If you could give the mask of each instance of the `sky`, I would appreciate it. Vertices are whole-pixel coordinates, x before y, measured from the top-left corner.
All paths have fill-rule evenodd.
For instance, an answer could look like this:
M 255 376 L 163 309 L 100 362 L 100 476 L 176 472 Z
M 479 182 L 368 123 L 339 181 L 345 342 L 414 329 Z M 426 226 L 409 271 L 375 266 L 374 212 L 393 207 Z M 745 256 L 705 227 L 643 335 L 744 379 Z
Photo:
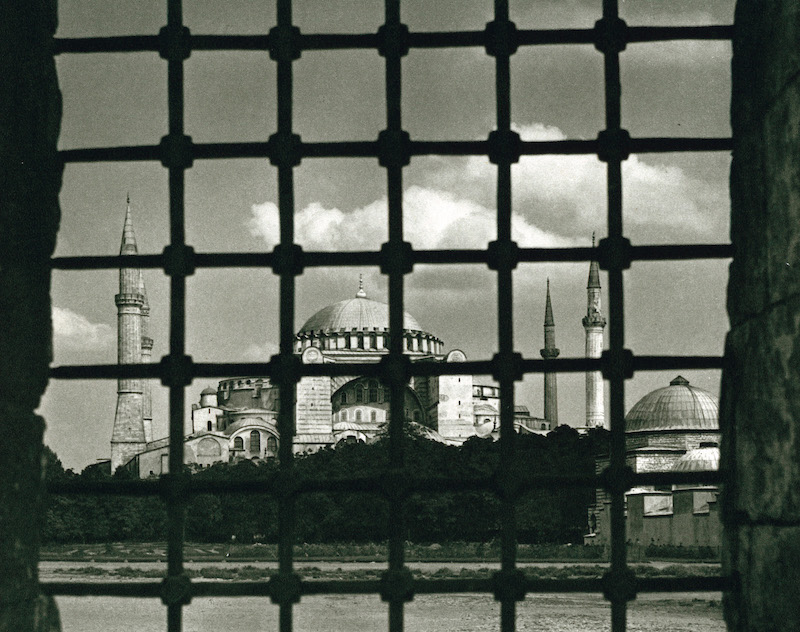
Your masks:
M 622 124 L 634 136 L 729 136 L 730 44 L 722 42 L 632 44 L 621 54 Z M 166 63 L 153 53 L 59 56 L 56 61 L 64 103 L 60 148 L 156 144 L 166 132 Z M 728 152 L 632 155 L 623 165 L 624 231 L 635 245 L 670 243 L 729 243 Z M 636 263 L 625 274 L 626 346 L 639 354 L 721 355 L 728 324 L 725 308 L 728 261 Z M 67 165 L 61 195 L 62 219 L 56 256 L 118 254 L 128 193 L 140 253 L 159 253 L 168 242 L 167 172 L 159 163 Z M 524 47 L 511 59 L 512 121 L 523 140 L 593 139 L 604 125 L 603 58 L 591 45 Z M 606 233 L 605 165 L 592 156 L 523 157 L 512 169 L 513 237 L 524 247 L 587 246 Z M 186 240 L 199 252 L 270 250 L 277 241 L 277 176 L 266 159 L 196 161 L 186 176 Z M 278 350 L 278 281 L 268 270 L 200 270 L 188 280 L 187 352 L 197 361 L 263 361 Z M 403 125 L 414 140 L 484 140 L 495 125 L 494 64 L 481 48 L 413 51 L 403 60 Z M 296 238 L 305 250 L 377 250 L 386 239 L 386 172 L 370 159 L 307 159 L 295 170 Z M 484 248 L 495 236 L 495 168 L 485 158 L 415 157 L 404 171 L 405 237 L 416 248 Z M 264 141 L 275 131 L 275 65 L 264 52 L 195 52 L 185 64 L 186 132 L 197 142 Z M 294 69 L 294 129 L 305 141 L 374 140 L 385 124 L 384 65 L 376 51 L 304 52 Z M 469 359 L 488 359 L 497 351 L 496 274 L 476 266 L 418 266 L 406 278 L 406 310 L 450 349 L 461 348 Z M 116 270 L 85 272 L 53 272 L 54 365 L 116 362 Z M 588 264 L 521 264 L 514 273 L 514 346 L 527 357 L 540 357 L 546 281 L 549 277 L 561 358 L 583 356 Z M 51 382 L 39 408 L 47 423 L 45 440 L 67 466 L 77 470 L 108 456 L 116 396 L 115 380 Z M 163 0 L 128 3 L 99 0 L 60 0 L 58 38 L 156 33 L 166 19 Z M 374 268 L 311 269 L 297 280 L 297 327 L 323 306 L 355 295 L 361 273 L 369 298 L 387 301 L 387 280 Z M 274 24 L 274 3 L 251 0 L 185 2 L 185 21 L 193 33 L 266 33 Z M 303 32 L 374 32 L 383 20 L 382 2 L 361 0 L 295 1 L 294 20 Z M 731 24 L 733 0 L 691 1 L 624 0 L 619 11 L 629 25 Z M 493 14 L 490 0 L 403 0 L 402 18 L 412 31 L 482 29 Z M 590 28 L 599 17 L 600 0 L 511 0 L 511 17 L 519 28 Z M 159 270 L 146 271 L 155 361 L 168 351 L 168 280 Z M 584 376 L 559 375 L 560 422 L 580 426 L 585 416 Z M 627 407 L 676 376 L 672 372 L 639 372 L 626 386 Z M 542 376 L 530 375 L 517 387 L 517 403 L 542 416 Z M 167 435 L 166 389 L 154 384 L 154 434 Z M 685 371 L 691 383 L 718 395 L 719 371 Z M 187 406 L 214 380 L 204 380 L 187 388 Z

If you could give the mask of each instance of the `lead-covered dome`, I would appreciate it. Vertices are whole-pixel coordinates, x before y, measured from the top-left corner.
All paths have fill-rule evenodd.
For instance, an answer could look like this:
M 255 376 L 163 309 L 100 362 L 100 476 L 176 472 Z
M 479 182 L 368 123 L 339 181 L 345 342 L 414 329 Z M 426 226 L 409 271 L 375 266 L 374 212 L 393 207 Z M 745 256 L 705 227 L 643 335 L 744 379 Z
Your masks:
M 700 471 L 719 471 L 720 453 L 719 449 L 716 445 L 710 446 L 703 445 L 702 447 L 689 451 L 679 459 L 673 468 L 673 471 L 681 472 Z
M 672 431 L 690 430 L 695 431 L 719 431 L 719 406 L 717 398 L 703 389 L 691 386 L 687 380 L 680 375 L 671 381 L 669 386 L 653 391 L 642 398 L 631 408 L 625 419 L 627 432 Z
M 305 332 L 362 331 L 384 331 L 389 329 L 389 313 L 387 304 L 367 298 L 362 289 L 355 298 L 343 300 L 323 308 L 310 317 L 299 330 L 298 335 Z M 422 331 L 421 325 L 409 314 L 404 311 L 404 330 L 417 331 Z

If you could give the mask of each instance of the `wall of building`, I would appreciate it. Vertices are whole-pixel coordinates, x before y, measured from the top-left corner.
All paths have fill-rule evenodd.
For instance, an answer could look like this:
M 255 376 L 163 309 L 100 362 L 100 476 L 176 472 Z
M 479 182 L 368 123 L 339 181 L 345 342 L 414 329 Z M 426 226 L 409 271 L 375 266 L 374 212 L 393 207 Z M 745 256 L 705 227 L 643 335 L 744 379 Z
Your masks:
M 41 1 L 0 3 L 0 201 L 0 313 L 3 317 L 0 344 L 0 426 L 0 525 L 0 631 L 22 632 L 59 630 L 58 613 L 53 599 L 39 594 L 37 565 L 42 504 L 41 458 L 44 419 L 34 414 L 47 383 L 51 351 L 50 257 L 53 252 L 60 213 L 58 200 L 62 170 L 55 153 L 61 118 L 61 102 L 51 44 L 57 21 L 56 2 Z
M 736 631 L 800 630 L 800 600 L 796 599 L 800 578 L 800 319 L 800 98 L 800 0 L 738 0 L 733 48 L 733 97 L 731 110 L 734 145 L 731 173 L 731 235 L 736 254 L 730 268 L 728 310 L 731 326 L 726 345 L 726 365 L 722 381 L 721 416 L 722 430 L 721 469 L 727 471 L 729 484 L 723 497 L 726 534 L 725 572 L 740 575 L 740 589 L 726 595 L 724 609 L 729 628 Z

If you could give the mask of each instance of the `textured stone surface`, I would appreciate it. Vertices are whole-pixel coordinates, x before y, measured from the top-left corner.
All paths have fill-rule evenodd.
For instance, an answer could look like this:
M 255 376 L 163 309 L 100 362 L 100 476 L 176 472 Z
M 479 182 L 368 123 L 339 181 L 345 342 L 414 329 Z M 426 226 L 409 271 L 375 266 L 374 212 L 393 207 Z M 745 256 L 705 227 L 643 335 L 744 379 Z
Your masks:
M 800 569 L 800 0 L 738 1 L 734 45 L 732 121 L 734 136 L 734 156 L 731 174 L 732 215 L 730 228 L 735 249 L 728 292 L 728 306 L 732 327 L 726 346 L 726 367 L 723 373 L 720 425 L 722 432 L 721 469 L 727 476 L 721 503 L 726 543 L 723 559 L 725 573 L 741 579 L 739 589 L 725 595 L 725 617 L 732 631 L 800 630 L 800 602 L 797 598 Z
M 61 168 L 57 161 L 56 148 L 62 107 L 49 40 L 56 28 L 56 2 L 43 0 L 0 3 L 0 196 L 0 313 L 4 319 L 0 344 L 0 428 L 3 438 L 0 444 L 0 632 L 50 632 L 60 628 L 54 601 L 39 594 L 37 571 L 42 488 L 41 471 L 43 420 L 33 414 L 46 387 L 51 351 L 50 273 L 48 260 L 53 251 L 59 219 L 58 194 L 61 184 Z
M 734 530 L 730 529 L 726 532 L 727 552 L 723 557 L 723 572 L 727 574 L 734 570 L 739 570 L 741 583 L 738 590 L 726 593 L 724 597 L 725 617 L 730 631 L 739 632 L 756 630 L 789 632 L 800 630 L 800 600 L 797 595 L 800 584 L 800 565 L 796 564 L 800 556 L 800 527 L 744 526 Z
M 733 452 L 731 462 L 724 464 L 732 469 L 736 482 L 733 498 L 735 509 L 746 512 L 750 520 L 800 521 L 800 390 L 800 296 L 774 307 L 771 311 L 732 330 L 728 339 L 730 371 L 725 375 L 724 384 L 725 399 L 724 432 L 734 440 L 724 446 Z

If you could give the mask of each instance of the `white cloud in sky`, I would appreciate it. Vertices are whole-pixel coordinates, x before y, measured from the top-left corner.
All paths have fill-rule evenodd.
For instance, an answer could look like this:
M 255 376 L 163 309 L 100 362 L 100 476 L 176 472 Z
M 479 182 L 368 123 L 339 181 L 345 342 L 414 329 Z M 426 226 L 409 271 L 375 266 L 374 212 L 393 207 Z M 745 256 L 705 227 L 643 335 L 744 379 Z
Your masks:
M 592 155 L 524 157 L 512 170 L 514 210 L 512 221 L 513 238 L 523 247 L 553 247 L 583 245 L 594 227 L 602 230 L 606 223 L 606 165 Z M 413 184 L 404 191 L 404 237 L 417 249 L 450 248 L 483 248 L 496 237 L 495 210 L 492 205 L 496 182 L 496 168 L 483 157 L 473 157 L 461 160 L 431 160 L 431 169 L 424 175 L 425 185 Z M 657 233 L 664 229 L 688 233 L 694 237 L 707 238 L 717 230 L 721 207 L 728 204 L 726 190 L 695 177 L 678 166 L 653 163 L 632 154 L 623 164 L 623 193 L 626 225 Z M 387 240 L 386 199 L 382 198 L 352 210 L 326 207 L 323 203 L 313 202 L 295 214 L 296 241 L 309 250 L 343 250 L 375 249 Z M 279 240 L 278 210 L 273 202 L 253 205 L 248 228 L 253 236 L 261 237 L 270 247 Z M 567 136 L 557 127 L 535 123 L 515 126 L 523 140 L 564 140 Z
M 517 211 L 527 215 L 534 213 L 567 213 L 575 229 L 586 233 L 586 226 L 604 226 L 606 216 L 606 165 L 592 155 L 547 155 L 524 158 L 512 170 L 514 200 Z M 718 204 L 727 204 L 726 191 L 717 191 L 707 183 L 693 177 L 677 166 L 650 164 L 637 155 L 631 155 L 623 164 L 623 192 L 626 223 L 652 227 L 681 226 L 685 229 L 704 234 L 711 231 Z M 474 157 L 467 160 L 466 169 L 455 170 L 451 168 L 445 177 L 450 186 L 475 194 L 485 191 L 496 179 L 496 168 L 483 158 Z M 523 140 L 536 141 L 565 140 L 567 136 L 558 128 L 537 123 L 515 127 Z
M 105 349 L 112 345 L 116 337 L 114 330 L 110 325 L 103 323 L 92 323 L 84 316 L 69 309 L 53 306 L 52 311 L 54 342 L 55 348 L 70 350 L 95 351 Z
M 481 204 L 446 191 L 414 185 L 404 191 L 404 236 L 416 249 L 451 248 L 484 248 L 496 235 L 495 211 Z M 386 220 L 387 204 L 385 198 L 348 212 L 335 208 L 327 208 L 315 202 L 298 212 L 295 217 L 296 240 L 307 249 L 329 250 L 336 249 L 374 249 L 387 240 Z M 572 240 L 540 229 L 516 213 L 513 219 L 514 238 L 522 243 L 540 247 L 552 247 L 572 245 Z M 253 206 L 249 228 L 252 235 L 262 237 L 269 246 L 278 242 L 278 208 L 272 201 Z
M 252 343 L 243 351 L 242 356 L 245 361 L 250 362 L 268 362 L 272 356 L 278 353 L 279 348 L 278 345 L 270 342 L 266 342 L 262 344 Z

